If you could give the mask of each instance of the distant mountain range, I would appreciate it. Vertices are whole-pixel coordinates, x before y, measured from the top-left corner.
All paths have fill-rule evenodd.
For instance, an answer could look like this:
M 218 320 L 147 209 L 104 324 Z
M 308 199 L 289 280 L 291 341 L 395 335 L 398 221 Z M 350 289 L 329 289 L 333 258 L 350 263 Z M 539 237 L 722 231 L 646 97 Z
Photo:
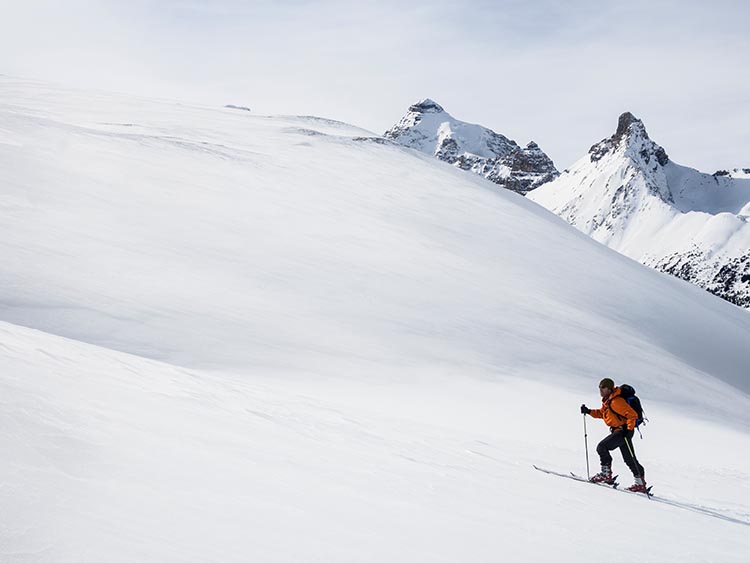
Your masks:
M 550 159 L 534 141 L 522 148 L 513 140 L 482 126 L 468 123 L 455 119 L 433 100 L 425 99 L 411 106 L 405 116 L 395 125 L 385 133 L 384 137 L 405 146 L 416 149 L 464 170 L 470 171 L 508 189 L 524 194 L 557 177 L 559 173 Z
M 591 147 L 589 153 L 555 179 L 529 194 L 529 198 L 554 212 L 585 233 L 612 248 L 642 263 L 693 283 L 741 307 L 750 308 L 750 169 L 736 169 L 707 174 L 672 162 L 663 148 L 650 139 L 642 122 L 629 112 L 620 116 L 616 133 Z
M 560 175 L 551 159 L 532 141 L 523 149 L 514 141 L 485 127 L 458 121 L 432 100 L 426 99 L 411 106 L 405 116 L 384 134 L 385 138 L 427 154 L 521 194 L 547 208 L 598 241 L 642 263 L 695 284 L 741 307 L 750 307 L 750 168 L 738 168 L 707 174 L 672 162 L 664 149 L 650 139 L 642 122 L 630 113 L 621 114 L 615 134 L 591 147 L 587 155 Z

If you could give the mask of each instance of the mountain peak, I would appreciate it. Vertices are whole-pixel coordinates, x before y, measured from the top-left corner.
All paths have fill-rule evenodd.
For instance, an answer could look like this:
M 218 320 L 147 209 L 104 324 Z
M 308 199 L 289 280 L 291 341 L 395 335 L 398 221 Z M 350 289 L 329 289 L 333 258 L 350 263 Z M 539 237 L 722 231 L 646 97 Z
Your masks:
M 591 162 L 597 162 L 608 154 L 614 153 L 620 147 L 633 158 L 641 160 L 647 165 L 653 156 L 660 166 L 665 166 L 670 159 L 663 148 L 651 140 L 642 121 L 631 113 L 626 111 L 619 116 L 616 132 L 610 137 L 592 146 L 589 151 Z
M 533 140 L 524 150 L 514 141 L 501 134 L 480 125 L 467 123 L 453 117 L 433 100 L 427 98 L 409 107 L 406 115 L 395 125 L 383 134 L 385 138 L 433 156 L 460 169 L 470 171 L 504 187 L 523 194 L 556 177 L 558 173 L 552 161 Z
M 444 113 L 444 108 L 434 101 L 428 98 L 425 98 L 419 102 L 410 106 L 409 111 L 419 113 Z
M 630 132 L 631 134 L 636 131 L 643 134 L 644 136 L 648 137 L 642 121 L 629 112 L 625 112 L 618 117 L 618 126 L 615 135 L 616 138 L 620 139 Z

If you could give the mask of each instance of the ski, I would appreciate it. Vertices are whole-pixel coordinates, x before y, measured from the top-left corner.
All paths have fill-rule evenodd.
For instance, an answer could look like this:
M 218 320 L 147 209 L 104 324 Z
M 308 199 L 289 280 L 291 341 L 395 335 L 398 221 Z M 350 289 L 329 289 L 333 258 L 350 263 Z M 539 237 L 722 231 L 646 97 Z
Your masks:
M 705 506 L 673 500 L 661 497 L 655 496 L 650 492 L 652 487 L 648 487 L 648 498 L 654 502 L 660 503 L 704 515 L 741 525 L 750 526 L 750 521 L 727 515 Z M 603 483 L 593 483 L 586 478 L 573 473 L 563 473 L 533 465 L 534 468 L 540 472 L 573 480 L 604 487 L 629 494 L 645 496 L 644 493 L 633 492 L 618 488 L 617 484 L 611 486 Z
M 593 482 L 586 478 L 587 477 L 580 476 L 574 473 L 563 473 L 543 468 L 533 465 L 535 469 L 541 472 L 590 484 L 604 487 L 621 492 L 637 495 L 644 495 L 648 498 L 652 498 L 651 487 L 648 488 L 646 493 L 640 493 L 618 488 L 618 482 L 611 485 L 604 483 L 599 483 Z M 617 477 L 616 475 L 615 480 L 616 482 Z

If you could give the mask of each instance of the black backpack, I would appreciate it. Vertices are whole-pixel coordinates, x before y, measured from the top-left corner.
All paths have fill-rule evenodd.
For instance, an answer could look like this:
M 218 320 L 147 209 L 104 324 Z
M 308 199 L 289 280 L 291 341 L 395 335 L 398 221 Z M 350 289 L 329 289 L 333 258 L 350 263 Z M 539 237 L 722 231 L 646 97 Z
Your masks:
M 644 413 L 640 399 L 636 395 L 636 390 L 631 385 L 623 384 L 620 387 L 620 396 L 626 400 L 629 406 L 635 410 L 638 416 L 636 423 L 636 429 L 648 419 L 644 417 Z M 625 417 L 613 409 L 612 409 L 610 405 L 610 409 L 621 418 L 625 418 Z

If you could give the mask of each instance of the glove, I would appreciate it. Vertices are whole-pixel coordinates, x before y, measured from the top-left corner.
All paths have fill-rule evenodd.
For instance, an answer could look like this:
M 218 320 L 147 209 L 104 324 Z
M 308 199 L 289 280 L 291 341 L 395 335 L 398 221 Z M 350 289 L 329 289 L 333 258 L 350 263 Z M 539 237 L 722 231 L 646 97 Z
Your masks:
M 582 406 L 581 404 L 580 412 L 583 414 L 588 414 L 591 412 L 589 408 L 588 409 L 584 403 Z

